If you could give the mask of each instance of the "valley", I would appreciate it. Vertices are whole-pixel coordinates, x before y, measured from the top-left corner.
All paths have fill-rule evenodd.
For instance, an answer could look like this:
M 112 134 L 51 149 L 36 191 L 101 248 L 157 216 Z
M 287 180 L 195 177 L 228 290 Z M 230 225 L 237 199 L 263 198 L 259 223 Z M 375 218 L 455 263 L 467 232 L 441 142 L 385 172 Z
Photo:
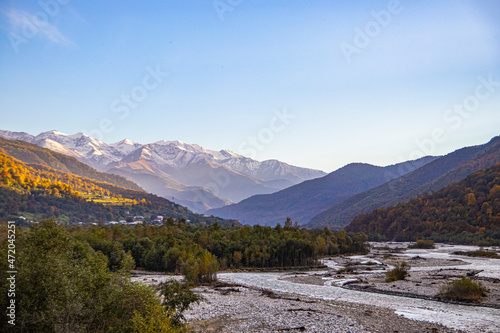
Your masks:
M 500 333 L 500 0 L 417 1 L 401 0 L 339 1 L 106 1 L 0 1 L 0 279 L 0 332 L 19 333 L 436 333 Z
M 500 183 L 500 148 L 498 137 L 484 145 L 464 148 L 441 157 L 428 157 L 385 167 L 359 163 L 350 164 L 325 176 L 304 181 L 272 194 L 261 194 L 221 208 L 219 212 L 237 207 L 244 207 L 254 213 L 241 220 L 218 217 L 219 210 L 209 210 L 213 215 L 195 213 L 180 204 L 147 192 L 143 177 L 139 185 L 132 181 L 136 178 L 99 171 L 73 157 L 23 141 L 0 138 L 0 211 L 3 218 L 14 219 L 28 239 L 47 236 L 40 229 L 56 228 L 60 234 L 74 242 L 73 256 L 56 259 L 69 261 L 100 256 L 105 274 L 124 276 L 137 288 L 153 288 L 169 297 L 167 285 L 183 289 L 176 295 L 192 298 L 186 306 L 171 312 L 183 319 L 176 324 L 193 331 L 214 332 L 303 331 L 326 332 L 382 332 L 389 331 L 420 332 L 496 332 L 500 318 L 500 285 L 498 266 L 498 226 Z M 150 172 L 149 185 L 163 185 L 155 179 L 159 174 L 172 185 L 180 180 L 195 191 L 195 184 L 205 177 L 203 165 L 211 165 L 214 183 L 203 190 L 213 194 L 234 180 L 220 164 L 203 159 L 197 164 L 186 164 L 183 169 L 155 166 L 142 158 L 126 165 L 121 161 L 117 165 L 129 170 L 147 168 Z M 324 228 L 295 221 L 287 215 L 314 219 L 315 214 L 327 205 L 346 205 L 353 202 L 352 215 L 366 202 L 375 209 L 366 214 L 358 214 L 343 230 L 337 230 L 342 223 L 324 221 Z M 451 295 L 452 286 L 462 283 L 480 291 L 469 299 Z M 367 239 L 399 241 L 378 243 L 367 244 Z M 384 207 L 390 201 L 404 200 L 394 206 Z M 411 246 L 402 241 L 418 241 Z M 136 150 L 143 156 L 145 147 Z M 434 241 L 449 241 L 434 245 Z

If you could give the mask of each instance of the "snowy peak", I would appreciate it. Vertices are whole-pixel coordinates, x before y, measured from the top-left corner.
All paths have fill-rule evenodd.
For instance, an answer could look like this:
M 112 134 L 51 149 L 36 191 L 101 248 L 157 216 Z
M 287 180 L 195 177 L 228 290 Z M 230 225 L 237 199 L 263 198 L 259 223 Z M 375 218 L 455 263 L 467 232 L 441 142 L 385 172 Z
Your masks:
M 110 144 L 98 140 L 82 133 L 78 133 L 71 135 L 54 130 L 40 133 L 36 136 L 21 132 L 0 131 L 0 135 L 8 139 L 16 139 L 34 143 L 65 154 L 76 157 L 98 169 L 104 171 L 121 161 L 130 162 L 145 160 L 161 166 L 167 166 L 178 170 L 207 161 L 262 180 L 285 180 L 295 183 L 305 180 L 320 177 L 326 174 L 321 171 L 297 167 L 275 160 L 269 160 L 261 162 L 235 153 L 229 150 L 210 150 L 196 144 L 189 144 L 178 140 L 174 141 L 163 140 L 148 144 L 142 144 L 126 139 Z
M 34 136 L 25 132 L 11 132 L 13 131 L 0 130 L 0 137 L 11 140 L 19 140 L 32 143 L 34 139 Z
M 105 171 L 109 164 L 120 161 L 123 156 L 119 156 L 121 153 L 116 149 L 110 145 L 80 132 L 72 135 L 67 134 L 54 130 L 50 131 L 42 132 L 35 137 L 32 143 L 40 145 L 47 145 L 47 148 L 53 149 L 50 147 L 53 146 L 56 151 L 64 153 L 59 146 L 54 145 L 54 142 L 63 146 L 72 151 L 77 155 L 70 155 L 75 156 L 83 162 L 92 166 L 101 171 Z M 53 142 L 47 142 L 47 140 L 51 140 Z
M 210 159 L 217 160 L 225 158 L 227 153 L 223 153 L 223 151 L 218 151 L 206 149 L 196 144 L 190 144 L 180 141 L 171 141 L 163 140 L 150 144 L 159 147 L 169 147 L 163 151 L 175 152 L 173 151 L 184 151 L 193 154 L 202 155 L 207 157 Z M 237 155 L 231 152 L 230 152 L 230 154 Z
M 58 153 L 59 153 L 77 158 L 81 158 L 82 156 L 79 152 L 75 151 L 74 151 L 55 141 L 51 139 L 47 138 L 40 140 L 37 144 L 42 147 L 45 148 L 49 149 Z
M 71 135 L 66 134 L 55 130 L 52 131 L 42 132 L 35 137 L 35 143 L 39 141 L 41 142 L 45 139 L 50 139 L 63 145 L 71 149 L 87 149 L 83 147 L 89 146 L 93 147 L 94 150 L 103 145 L 103 142 L 88 136 L 82 133 L 78 133 Z
M 118 154 L 127 155 L 131 153 L 135 150 L 141 147 L 143 145 L 134 142 L 128 139 L 125 139 L 118 142 L 108 145 L 112 147 L 118 151 L 114 154 Z
M 134 145 L 136 144 L 132 141 L 126 138 L 122 140 L 113 144 L 110 145 L 115 146 L 126 145 L 129 146 Z

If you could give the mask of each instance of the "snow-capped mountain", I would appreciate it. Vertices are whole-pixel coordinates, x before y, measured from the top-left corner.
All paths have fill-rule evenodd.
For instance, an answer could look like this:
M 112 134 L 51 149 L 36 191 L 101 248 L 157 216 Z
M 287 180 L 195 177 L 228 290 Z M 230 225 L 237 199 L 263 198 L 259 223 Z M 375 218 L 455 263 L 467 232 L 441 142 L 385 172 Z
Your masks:
M 259 161 L 225 150 L 216 151 L 207 149 L 195 144 L 190 144 L 179 141 L 168 141 L 164 140 L 147 144 L 136 143 L 126 139 L 109 144 L 81 133 L 70 135 L 55 131 L 46 131 L 35 136 L 22 132 L 0 131 L 0 136 L 9 139 L 26 141 L 76 158 L 100 171 L 116 173 L 135 181 L 144 188 L 153 193 L 167 197 L 198 211 L 219 207 L 232 202 L 238 202 L 250 196 L 257 194 L 272 193 L 303 181 L 324 176 L 322 171 L 297 167 L 275 160 Z
M 77 158 L 101 171 L 107 171 L 109 165 L 120 161 L 131 152 L 142 145 L 136 144 L 126 139 L 113 144 L 108 144 L 81 133 L 70 135 L 62 133 L 58 131 L 47 131 L 35 136 L 31 142 L 32 143 L 66 154 L 64 148 L 59 147 L 52 142 L 55 142 L 74 152 Z M 63 149 L 63 151 L 59 151 L 58 149 Z M 3 136 L 1 132 L 0 135 Z

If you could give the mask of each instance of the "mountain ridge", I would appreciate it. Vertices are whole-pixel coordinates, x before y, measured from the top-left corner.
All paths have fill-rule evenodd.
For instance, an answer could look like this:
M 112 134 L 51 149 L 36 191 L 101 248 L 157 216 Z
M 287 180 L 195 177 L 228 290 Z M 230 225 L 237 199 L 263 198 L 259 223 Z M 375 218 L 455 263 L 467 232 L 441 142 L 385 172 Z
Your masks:
M 385 207 L 406 201 L 419 195 L 428 190 L 436 190 L 468 175 L 480 169 L 500 162 L 500 137 L 495 137 L 485 144 L 461 148 L 450 153 L 403 176 L 366 191 L 357 194 L 329 208 L 313 217 L 306 226 L 312 228 L 321 228 L 326 226 L 337 229 L 342 228 L 347 225 L 359 214 L 365 214 L 381 207 Z M 484 159 L 484 163 L 479 163 L 476 159 Z M 491 154 L 485 157 L 483 153 Z M 469 164 L 470 168 L 463 168 Z M 458 173 L 453 176 L 454 171 Z
M 245 224 L 264 224 L 274 225 L 289 217 L 300 224 L 305 224 L 319 211 L 326 209 L 335 203 L 365 190 L 384 183 L 388 180 L 393 179 L 433 160 L 436 157 L 425 157 L 419 160 L 404 162 L 384 167 L 376 166 L 365 163 L 351 163 L 323 177 L 309 180 L 274 193 L 265 195 L 256 195 L 234 204 L 217 209 L 210 209 L 207 213 L 223 217 L 235 219 Z
M 6 139 L 0 136 L 0 150 L 24 163 L 31 164 L 38 164 L 53 168 L 57 170 L 74 174 L 83 177 L 94 179 L 99 181 L 106 182 L 122 187 L 134 190 L 143 191 L 141 187 L 135 183 L 121 176 L 117 175 L 103 173 L 96 170 L 86 164 L 79 161 L 72 156 L 55 152 L 25 141 Z
M 324 171 L 297 167 L 275 160 L 257 161 L 227 150 L 218 151 L 207 149 L 195 144 L 188 144 L 181 141 L 172 141 L 162 140 L 147 144 L 141 144 L 125 139 L 109 144 L 80 133 L 69 135 L 53 130 L 41 133 L 36 136 L 23 132 L 0 131 L 0 136 L 30 142 L 76 158 L 100 171 L 115 173 L 138 182 L 146 176 L 150 179 L 152 166 L 161 171 L 157 176 L 157 181 L 163 184 L 161 188 L 151 185 L 150 181 L 143 185 L 144 189 L 162 196 L 174 197 L 174 200 L 181 201 L 190 208 L 211 208 L 242 200 L 254 194 L 275 192 L 303 181 L 325 175 Z M 150 164 L 142 170 L 136 166 L 128 168 L 123 163 L 133 163 L 146 160 Z M 171 188 L 172 180 L 176 181 L 175 188 Z M 186 187 L 179 186 L 178 182 Z M 170 176 L 165 178 L 165 174 Z

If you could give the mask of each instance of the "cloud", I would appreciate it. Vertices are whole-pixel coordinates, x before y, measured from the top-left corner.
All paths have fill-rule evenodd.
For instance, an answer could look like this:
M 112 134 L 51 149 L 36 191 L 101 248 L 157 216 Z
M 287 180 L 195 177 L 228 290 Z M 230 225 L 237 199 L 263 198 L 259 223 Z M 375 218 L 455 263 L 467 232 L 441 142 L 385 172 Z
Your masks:
M 54 25 L 49 22 L 50 17 L 43 12 L 35 13 L 35 15 L 23 10 L 10 10 L 5 13 L 11 26 L 11 31 L 27 39 L 38 37 L 44 38 L 54 44 L 60 45 L 71 46 L 75 45 L 75 43 L 63 35 Z

